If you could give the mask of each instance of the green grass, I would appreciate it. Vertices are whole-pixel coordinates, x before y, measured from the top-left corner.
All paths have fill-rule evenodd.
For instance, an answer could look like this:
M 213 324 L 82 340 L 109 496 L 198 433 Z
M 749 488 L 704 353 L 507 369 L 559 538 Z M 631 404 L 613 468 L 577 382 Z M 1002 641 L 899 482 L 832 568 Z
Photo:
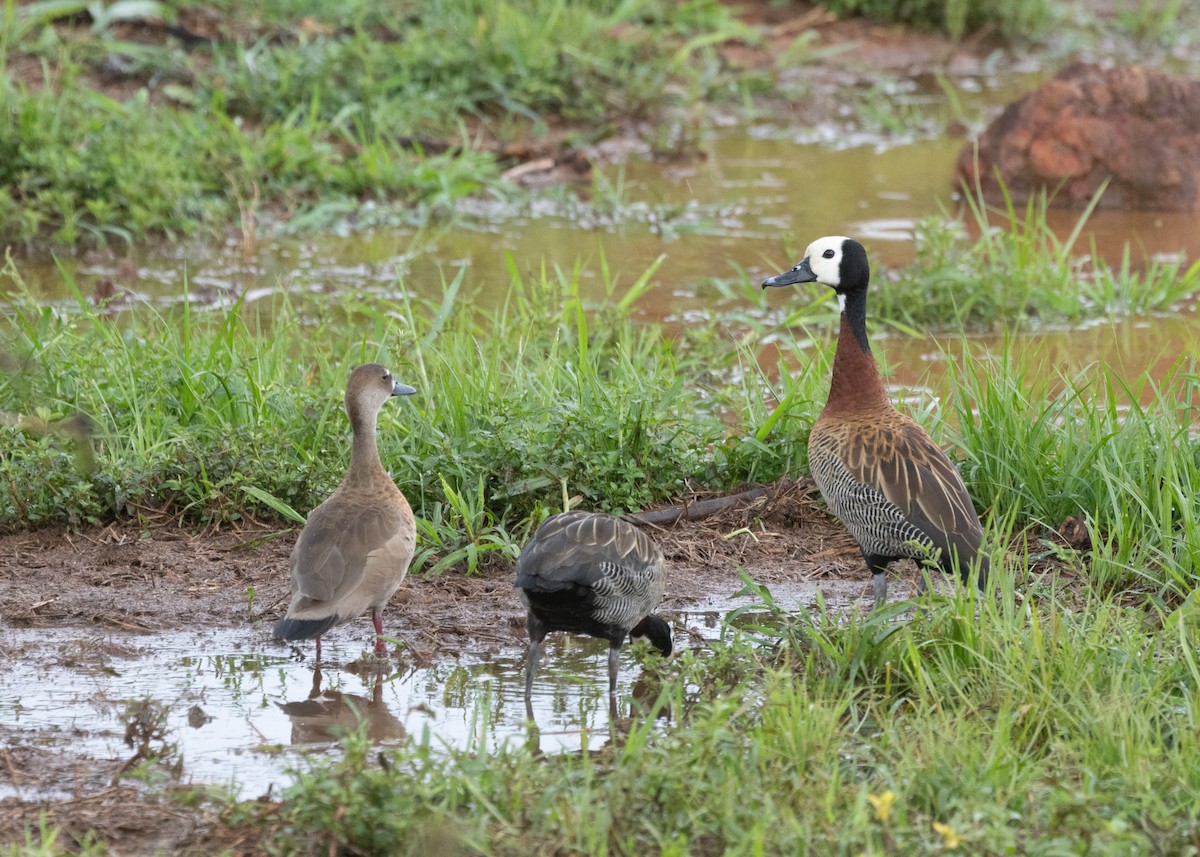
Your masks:
M 880 20 L 907 24 L 922 28 L 941 30 L 956 39 L 987 27 L 994 28 L 1009 38 L 1029 40 L 1044 34 L 1052 21 L 1052 4 L 1047 0 L 950 0 L 944 3 L 937 0 L 905 0 L 899 3 L 888 0 L 832 0 L 827 4 L 829 9 L 840 16 L 862 15 Z
M 647 717 L 614 734 L 595 734 L 591 751 L 536 757 L 519 745 L 491 751 L 443 752 L 418 741 L 376 765 L 376 751 L 360 738 L 347 741 L 343 760 L 305 768 L 286 792 L 278 815 L 263 817 L 279 853 L 416 854 L 459 847 L 459 853 L 499 855 L 539 853 L 606 854 L 1087 854 L 1194 853 L 1200 777 L 1196 764 L 1199 674 L 1192 653 L 1200 640 L 1200 615 L 1192 603 L 1164 617 L 1091 598 L 1082 612 L 1069 612 L 1052 592 L 1035 600 L 1018 596 L 1008 579 L 997 603 L 962 592 L 953 597 L 930 597 L 911 619 L 893 625 L 895 615 L 848 619 L 820 610 L 797 616 L 777 615 L 767 624 L 652 668 L 663 684 L 659 702 L 673 712 L 669 727 Z
M 1149 259 L 1140 269 L 1132 263 L 1130 246 L 1126 244 L 1121 262 L 1114 266 L 1093 246 L 1085 250 L 1077 245 L 1100 195 L 1079 216 L 1070 234 L 1061 239 L 1048 222 L 1049 199 L 1043 194 L 1031 199 L 1022 211 L 1009 200 L 999 211 L 988 206 L 978 194 L 966 195 L 965 221 L 955 218 L 927 218 L 916 229 L 916 260 L 895 273 L 895 280 L 872 292 L 871 315 L 920 328 L 953 324 L 976 329 L 996 328 L 1015 329 L 1031 323 L 1076 323 L 1089 319 L 1171 311 L 1200 292 L 1200 260 L 1186 267 L 1184 260 Z
M 0 375 L 0 396 L 10 412 L 0 427 L 0 526 L 79 525 L 160 512 L 187 522 L 236 519 L 248 513 L 274 518 L 286 507 L 305 513 L 329 493 L 344 472 L 347 444 L 341 392 L 351 366 L 382 358 L 419 394 L 383 411 L 380 434 L 384 459 L 423 520 L 423 562 L 464 561 L 473 568 L 490 553 L 510 554 L 534 524 L 569 497 L 593 509 L 631 510 L 684 493 L 686 484 L 727 488 L 747 479 L 769 480 L 800 465 L 805 447 L 798 425 L 813 418 L 825 383 L 818 370 L 775 383 L 774 395 L 763 393 L 754 374 L 730 385 L 712 383 L 712 366 L 748 358 L 734 344 L 701 330 L 671 338 L 661 327 L 634 325 L 628 311 L 649 276 L 598 308 L 579 298 L 580 268 L 524 280 L 514 264 L 510 297 L 494 310 L 473 309 L 460 279 L 448 284 L 440 300 L 388 302 L 375 297 L 314 298 L 251 309 L 239 304 L 211 311 L 138 306 L 112 320 L 81 296 L 69 309 L 45 307 L 26 295 L 7 307 L 0 328 L 0 349 L 14 370 Z M 78 415 L 92 426 L 89 455 L 78 455 Z M 775 426 L 778 439 L 765 444 L 765 431 Z
M 14 119 L 0 133 L 0 243 L 49 243 L 62 246 L 218 229 L 241 215 L 266 219 L 301 216 L 314 205 L 350 211 L 367 199 L 446 212 L 458 198 L 481 191 L 511 193 L 498 178 L 504 160 L 495 143 L 541 137 L 553 125 L 579 128 L 568 140 L 597 139 L 627 121 L 668 122 L 667 112 L 739 87 L 734 76 L 713 59 L 712 44 L 732 37 L 757 38 L 713 0 L 616 2 L 612 0 L 502 0 L 335 4 L 275 2 L 253 5 L 216 3 L 66 4 L 51 0 L 19 6 L 7 0 L 0 23 L 0 59 L 10 71 L 0 89 L 0 106 Z M 124 26 L 149 22 L 140 35 L 157 33 L 156 25 L 203 30 L 201 42 L 134 37 Z
M 952 370 L 951 398 L 960 430 L 959 446 L 966 458 L 963 469 L 977 503 L 1001 519 L 1011 515 L 1019 522 L 1054 529 L 1070 515 L 1085 521 L 1093 545 L 1078 560 L 1094 584 L 1116 590 L 1142 586 L 1175 604 L 1200 585 L 1200 525 L 1196 500 L 1200 493 L 1200 439 L 1196 435 L 1200 388 L 1200 366 L 1194 357 L 1181 357 L 1170 374 L 1160 382 L 1126 382 L 1109 369 L 1096 369 L 1078 377 L 1062 377 L 1041 367 L 1030 371 L 1012 370 L 1016 358 L 1009 349 L 985 360 L 968 355 Z
M 161 513 L 188 524 L 306 513 L 329 493 L 345 471 L 346 429 L 340 393 L 351 366 L 381 358 L 420 393 L 384 410 L 380 434 L 384 460 L 420 515 L 423 538 L 416 568 L 477 570 L 492 558 L 509 558 L 543 516 L 569 502 L 611 511 L 631 511 L 703 488 L 722 490 L 807 472 L 807 433 L 826 396 L 832 347 L 784 347 L 775 367 L 760 367 L 756 350 L 765 328 L 750 326 L 744 336 L 733 334 L 749 317 L 714 313 L 708 322 L 675 330 L 631 321 L 630 310 L 652 282 L 653 268 L 618 295 L 605 265 L 599 270 L 610 291 L 596 306 L 580 298 L 581 268 L 526 275 L 510 260 L 511 290 L 493 309 L 472 308 L 461 274 L 437 300 L 311 297 L 205 310 L 138 305 L 111 318 L 83 298 L 64 310 L 18 296 L 0 324 L 0 351 L 11 368 L 0 376 L 0 395 L 7 411 L 0 429 L 0 526 L 11 529 L 53 524 L 82 525 Z M 1071 515 L 1087 523 L 1093 546 L 1075 561 L 1096 584 L 1118 591 L 1133 587 L 1175 604 L 1200 582 L 1200 527 L 1192 499 L 1200 494 L 1200 444 L 1193 434 L 1200 368 L 1185 359 L 1158 385 L 1100 370 L 1068 379 L 1042 365 L 1024 366 L 1009 353 L 981 359 L 966 349 L 951 365 L 944 397 L 951 409 L 948 421 L 916 416 L 961 459 L 964 478 L 985 520 L 1030 530 L 1035 540 Z

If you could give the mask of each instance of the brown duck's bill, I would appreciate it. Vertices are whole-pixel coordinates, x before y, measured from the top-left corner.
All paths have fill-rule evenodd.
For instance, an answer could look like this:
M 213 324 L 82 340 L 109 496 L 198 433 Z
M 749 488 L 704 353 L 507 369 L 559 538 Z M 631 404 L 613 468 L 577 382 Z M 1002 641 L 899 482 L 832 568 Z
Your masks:
M 810 266 L 807 257 L 791 269 L 775 276 L 764 280 L 761 284 L 761 288 L 785 286 L 800 283 L 814 282 L 817 278 Z
M 417 392 L 415 388 L 398 382 L 395 382 L 391 396 L 401 396 L 412 395 Z

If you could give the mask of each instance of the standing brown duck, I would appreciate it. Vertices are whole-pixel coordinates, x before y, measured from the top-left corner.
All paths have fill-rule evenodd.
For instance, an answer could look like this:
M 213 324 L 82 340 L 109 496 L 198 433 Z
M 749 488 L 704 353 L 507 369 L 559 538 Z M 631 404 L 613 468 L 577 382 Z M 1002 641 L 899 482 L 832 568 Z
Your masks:
M 818 282 L 835 289 L 842 311 L 828 402 L 810 432 L 809 466 L 826 503 L 854 536 L 873 575 L 874 608 L 885 603 L 887 591 L 886 566 L 891 561 L 907 557 L 920 559 L 933 555 L 947 574 L 958 570 L 964 582 L 978 559 L 978 587 L 985 590 L 989 569 L 989 558 L 980 555 L 982 527 L 958 471 L 922 427 L 891 405 L 870 349 L 866 329 L 866 302 L 870 267 L 862 244 L 842 236 L 822 237 L 809 245 L 801 262 L 790 270 L 762 282 L 763 287 Z
M 610 696 L 615 694 L 620 649 L 626 637 L 645 637 L 666 657 L 673 651 L 669 624 L 651 612 L 661 601 L 665 586 L 665 565 L 662 553 L 649 536 L 630 523 L 611 515 L 571 510 L 546 519 L 520 553 L 516 583 L 527 612 L 529 643 L 525 698 L 529 702 L 544 638 L 550 631 L 563 631 L 607 639 L 610 644 L 608 670 Z
M 345 407 L 354 435 L 348 472 L 332 495 L 311 512 L 290 557 L 292 598 L 286 616 L 277 622 L 273 635 L 280 640 L 316 639 L 316 655 L 320 661 L 320 637 L 332 627 L 352 620 L 370 608 L 376 636 L 375 654 L 387 652 L 382 636 L 382 610 L 405 577 L 415 549 L 415 522 L 410 506 L 381 463 L 376 441 L 377 416 L 382 405 L 394 396 L 412 395 L 416 389 L 395 381 L 390 371 L 380 363 L 358 366 L 350 375 L 345 394 Z

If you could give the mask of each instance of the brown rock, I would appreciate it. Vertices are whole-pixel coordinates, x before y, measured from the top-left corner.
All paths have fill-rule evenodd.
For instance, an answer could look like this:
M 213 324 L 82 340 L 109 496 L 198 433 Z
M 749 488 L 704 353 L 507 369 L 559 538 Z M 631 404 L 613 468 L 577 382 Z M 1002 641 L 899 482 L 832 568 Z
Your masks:
M 1052 183 L 1068 178 L 1073 178 L 1081 175 L 1086 171 L 1086 167 L 1079 153 L 1069 145 L 1056 139 L 1036 139 L 1029 148 L 1028 163 L 1035 176 Z
M 996 176 L 997 169 L 1014 202 L 1022 203 L 1041 190 L 1063 189 L 1051 199 L 1053 205 L 1082 208 L 1105 181 L 1110 182 L 1099 204 L 1101 208 L 1182 211 L 1200 211 L 1200 81 L 1176 78 L 1136 66 L 1106 69 L 1094 64 L 1075 63 L 1062 70 L 1054 79 L 1008 106 L 977 140 L 964 146 L 957 163 L 957 182 L 981 187 L 989 202 L 1000 202 L 1003 197 Z

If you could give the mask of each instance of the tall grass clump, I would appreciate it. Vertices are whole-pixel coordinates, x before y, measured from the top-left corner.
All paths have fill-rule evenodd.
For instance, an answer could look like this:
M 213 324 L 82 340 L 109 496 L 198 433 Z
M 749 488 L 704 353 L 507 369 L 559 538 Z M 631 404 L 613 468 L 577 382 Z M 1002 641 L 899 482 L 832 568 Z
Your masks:
M 1063 377 L 1047 367 L 1017 370 L 1009 352 L 982 359 L 965 350 L 960 366 L 950 366 L 949 395 L 959 427 L 959 444 L 966 459 L 963 471 L 975 501 L 999 515 L 1053 530 L 1070 515 L 1085 522 L 1092 542 L 1082 558 L 1093 582 L 1108 587 L 1142 586 L 1178 600 L 1200 585 L 1200 443 L 1196 431 L 1200 393 L 1200 370 L 1194 357 L 1181 358 L 1163 381 L 1125 382 L 1109 368 L 1095 368 L 1079 376 Z
M 85 299 L 65 272 L 77 300 L 70 306 L 41 305 L 25 292 L 5 308 L 0 346 L 14 370 L 0 374 L 5 414 L 0 462 L 0 524 L 14 528 L 54 522 L 80 524 L 154 512 L 197 522 L 310 509 L 333 488 L 346 466 L 342 389 L 351 366 L 380 358 L 420 392 L 382 413 L 380 441 L 385 461 L 434 535 L 456 542 L 465 533 L 476 559 L 568 502 L 614 511 L 632 510 L 701 487 L 728 487 L 751 473 L 767 480 L 796 465 L 794 444 L 773 451 L 760 442 L 758 420 L 777 422 L 816 398 L 814 391 L 791 395 L 772 417 L 754 377 L 732 377 L 713 395 L 712 371 L 733 359 L 734 348 L 704 334 L 680 364 L 664 328 L 631 322 L 629 297 L 648 287 L 648 276 L 601 309 L 579 297 L 580 268 L 525 278 L 514 267 L 511 297 L 492 311 L 471 307 L 459 277 L 435 300 L 283 298 L 271 306 L 234 302 L 205 312 L 185 302 L 171 310 L 140 304 L 113 316 Z M 95 449 L 82 458 L 62 428 L 81 419 L 91 428 L 84 441 Z
M 1078 245 L 1088 219 L 1101 196 L 1094 197 L 1066 237 L 1060 237 L 1048 222 L 1049 200 L 1044 193 L 1031 198 L 1021 211 L 1006 194 L 1006 205 L 997 213 L 977 194 L 966 197 L 970 226 L 940 218 L 925 219 L 917 225 L 915 262 L 897 271 L 893 280 L 873 294 L 873 306 L 880 317 L 922 327 L 945 324 L 951 318 L 968 327 L 987 329 L 1003 325 L 1077 322 L 1081 320 L 1169 310 L 1200 292 L 1200 261 L 1186 267 L 1182 260 L 1149 259 L 1139 270 L 1133 265 L 1128 244 L 1118 265 L 1109 264 L 1094 245 L 1083 251 Z

